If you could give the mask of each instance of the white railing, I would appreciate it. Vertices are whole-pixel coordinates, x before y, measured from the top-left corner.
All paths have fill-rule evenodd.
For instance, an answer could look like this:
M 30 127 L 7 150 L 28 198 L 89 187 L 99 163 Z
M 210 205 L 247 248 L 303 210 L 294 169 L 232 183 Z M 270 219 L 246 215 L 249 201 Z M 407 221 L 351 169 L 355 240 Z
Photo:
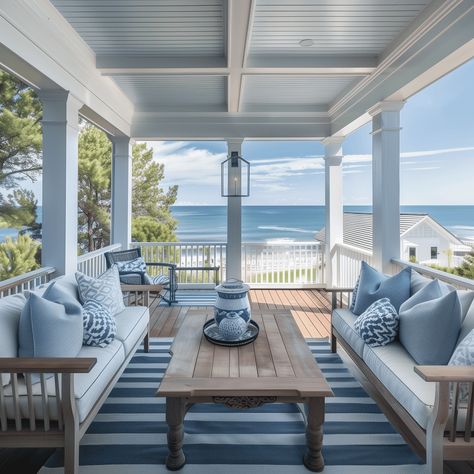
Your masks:
M 449 284 L 458 289 L 465 290 L 474 290 L 474 280 L 455 275 L 419 264 L 416 264 L 397 259 L 392 259 L 395 268 L 399 270 L 406 267 L 410 267 L 417 272 L 431 279 L 437 279 Z
M 39 286 L 49 282 L 55 271 L 54 267 L 43 267 L 38 269 L 0 282 L 0 298 L 14 294 L 21 293 L 26 290 L 33 290 Z
M 89 252 L 78 257 L 77 262 L 77 270 L 85 274 L 94 278 L 98 276 L 106 270 L 106 261 L 104 255 L 106 252 L 119 250 L 122 246 L 119 244 L 114 244 L 107 246 L 91 252 Z
M 371 252 L 366 250 L 344 244 L 336 244 L 333 257 L 333 265 L 335 265 L 337 287 L 350 288 L 354 287 L 357 281 L 360 271 L 361 262 L 365 260 L 368 264 L 373 265 L 373 256 Z
M 324 255 L 323 248 L 320 243 L 314 241 L 306 242 L 242 243 L 242 278 L 253 287 L 287 287 L 324 286 Z M 174 263 L 179 267 L 219 267 L 219 281 L 225 280 L 226 274 L 226 243 L 206 242 L 134 242 L 130 246 L 139 247 L 146 262 Z M 206 284 L 211 284 L 215 282 L 214 272 L 210 270 L 196 270 L 178 271 L 178 282 L 185 285 Z
M 254 287 L 290 287 L 323 286 L 325 282 L 324 271 L 324 254 L 323 247 L 319 242 L 312 241 L 308 242 L 283 242 L 261 243 L 242 243 L 242 276 L 244 281 Z
M 216 280 L 215 271 L 207 268 L 215 267 L 219 267 L 218 274 L 218 281 L 221 282 L 225 279 L 226 257 L 226 243 L 218 242 L 132 242 L 130 247 L 139 247 L 146 262 L 173 263 L 178 267 L 187 268 L 194 267 L 194 270 L 178 270 L 177 274 L 178 282 L 183 285 L 204 284 L 215 284 Z M 153 273 L 152 267 L 148 270 Z

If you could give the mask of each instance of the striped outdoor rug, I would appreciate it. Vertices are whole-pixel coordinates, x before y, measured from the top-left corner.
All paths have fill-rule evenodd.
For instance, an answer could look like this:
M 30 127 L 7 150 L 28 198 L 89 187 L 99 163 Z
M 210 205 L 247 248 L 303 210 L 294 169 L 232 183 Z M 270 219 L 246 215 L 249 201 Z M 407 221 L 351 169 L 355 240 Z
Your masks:
M 176 294 L 177 303 L 174 303 L 170 306 L 213 306 L 216 300 L 216 292 L 213 290 L 178 290 Z M 168 306 L 168 303 L 162 300 L 160 303 L 160 306 Z
M 219 405 L 202 404 L 193 406 L 186 416 L 184 449 L 188 462 L 181 472 L 193 474 L 305 474 L 309 472 L 302 465 L 302 458 L 305 448 L 304 424 L 296 406 L 288 404 L 273 404 L 245 411 L 229 409 Z M 155 397 L 156 389 L 168 364 L 171 338 L 152 339 L 151 352 L 147 354 L 139 350 L 122 376 L 82 441 L 80 451 L 81 473 L 130 474 L 167 473 L 164 463 L 167 452 L 166 441 L 165 400 Z M 338 356 L 330 353 L 329 345 L 326 340 L 313 340 L 308 343 L 337 397 L 327 400 L 324 442 L 325 472 L 332 474 L 410 474 L 426 472 L 426 468 L 395 431 L 373 401 L 354 378 Z M 62 472 L 62 453 L 59 449 L 41 470 L 43 474 L 58 474 Z

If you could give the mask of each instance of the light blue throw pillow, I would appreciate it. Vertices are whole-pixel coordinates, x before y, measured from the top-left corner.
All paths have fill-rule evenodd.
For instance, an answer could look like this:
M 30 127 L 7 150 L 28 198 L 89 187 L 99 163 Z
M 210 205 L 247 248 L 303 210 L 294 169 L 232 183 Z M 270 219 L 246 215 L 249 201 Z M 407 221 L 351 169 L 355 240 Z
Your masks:
M 104 347 L 111 343 L 114 339 L 117 331 L 116 323 L 115 319 L 108 310 L 94 300 L 88 300 L 83 307 L 83 319 L 84 329 L 83 344 L 87 346 L 93 346 Z
M 399 321 L 399 317 L 396 310 L 390 302 L 388 298 L 382 298 L 374 303 L 354 321 L 354 328 L 367 345 L 373 347 L 384 346 L 394 341 L 398 335 Z
M 371 304 L 380 299 L 384 298 L 388 298 L 397 312 L 401 304 L 407 300 L 410 296 L 411 268 L 407 267 L 397 274 L 393 276 L 387 276 L 381 273 L 363 261 L 361 267 L 355 300 L 352 312 L 357 315 L 362 314 Z
M 41 296 L 31 292 L 20 315 L 19 328 L 19 357 L 76 357 L 82 347 L 83 335 L 82 308 L 79 302 L 67 292 L 59 287 L 53 282 Z M 35 373 L 32 378 L 35 383 L 39 380 L 39 376 Z
M 457 292 L 449 289 L 437 280 L 433 280 L 400 306 L 399 314 L 400 318 L 399 338 L 401 343 L 417 363 L 423 365 L 446 365 L 450 359 L 455 347 L 460 331 L 462 319 L 461 306 Z
M 118 267 L 114 265 L 96 279 L 76 271 L 76 278 L 78 286 L 78 291 L 80 300 L 83 305 L 87 302 L 92 300 L 100 304 L 114 316 L 125 309 L 123 301 L 123 295 L 121 290 Z

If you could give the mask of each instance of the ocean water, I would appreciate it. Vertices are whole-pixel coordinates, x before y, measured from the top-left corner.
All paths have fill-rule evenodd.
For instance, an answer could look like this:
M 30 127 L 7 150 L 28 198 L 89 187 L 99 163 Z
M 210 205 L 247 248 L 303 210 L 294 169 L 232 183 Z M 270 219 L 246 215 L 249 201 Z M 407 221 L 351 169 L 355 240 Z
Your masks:
M 276 241 L 280 240 L 299 241 L 312 240 L 315 233 L 325 226 L 325 206 L 244 206 L 242 215 L 243 241 L 252 242 Z M 173 206 L 172 213 L 178 221 L 178 240 L 185 242 L 195 241 L 220 242 L 226 242 L 226 214 L 227 210 L 225 206 Z M 474 241 L 474 206 L 402 206 L 402 212 L 419 213 L 427 213 L 453 233 L 462 239 Z M 371 206 L 347 206 L 344 210 L 355 212 L 371 212 Z M 14 229 L 0 229 L 0 242 L 8 236 L 14 237 L 18 232 Z M 41 214 L 37 219 L 41 221 Z
M 297 241 L 312 240 L 314 236 L 325 224 L 325 206 L 244 206 L 242 213 L 243 242 L 256 242 L 286 240 Z M 178 221 L 178 237 L 180 241 L 194 241 L 222 242 L 226 240 L 226 206 L 174 206 L 172 211 L 174 216 Z M 414 213 L 425 213 L 430 215 L 454 234 L 463 239 L 474 240 L 474 206 L 402 206 L 401 212 Z M 359 212 L 371 212 L 371 206 L 347 206 L 344 211 Z

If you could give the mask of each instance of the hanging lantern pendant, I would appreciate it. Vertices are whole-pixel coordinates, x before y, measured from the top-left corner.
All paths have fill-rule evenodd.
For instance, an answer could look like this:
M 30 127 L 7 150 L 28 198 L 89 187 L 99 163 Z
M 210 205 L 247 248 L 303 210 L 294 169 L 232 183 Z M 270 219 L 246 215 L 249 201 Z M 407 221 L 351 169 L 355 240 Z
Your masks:
M 230 157 L 221 163 L 221 196 L 226 197 L 248 197 L 250 190 L 250 163 L 239 155 L 237 151 L 232 151 Z

